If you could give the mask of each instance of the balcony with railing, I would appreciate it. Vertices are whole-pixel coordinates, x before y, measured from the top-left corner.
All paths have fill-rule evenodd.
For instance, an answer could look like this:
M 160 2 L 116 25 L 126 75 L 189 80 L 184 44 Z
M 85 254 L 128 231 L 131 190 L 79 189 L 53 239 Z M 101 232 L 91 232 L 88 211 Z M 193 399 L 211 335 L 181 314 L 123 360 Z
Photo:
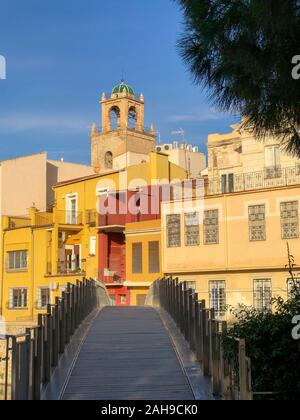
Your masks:
M 31 219 L 27 217 L 8 217 L 8 229 L 16 229 L 24 227 L 28 227 L 31 226 Z
M 39 212 L 34 214 L 34 225 L 37 226 L 45 226 L 52 225 L 53 223 L 53 213 L 47 212 Z
M 82 212 L 78 212 L 62 210 L 56 210 L 55 213 L 54 218 L 55 222 L 61 225 L 65 225 L 80 226 L 83 224 L 83 216 Z
M 125 230 L 125 226 L 127 222 L 127 217 L 126 215 L 118 214 L 108 214 L 104 215 L 98 215 L 98 224 L 100 229 L 104 230 L 123 231 Z
M 57 263 L 57 274 L 65 276 L 70 275 L 70 276 L 74 275 L 83 276 L 85 275 L 85 271 L 80 267 L 80 263 L 75 259 L 71 261 L 64 260 L 59 260 Z
M 98 214 L 96 210 L 86 210 L 85 215 L 85 222 L 88 226 L 92 227 L 96 227 L 98 223 Z
M 110 286 L 114 285 L 119 286 L 124 284 L 125 280 L 126 279 L 122 279 L 115 271 L 111 271 L 111 270 L 107 268 L 100 271 L 100 281 L 101 281 L 106 285 L 110 285 Z
M 280 187 L 284 187 L 296 185 L 300 185 L 300 166 L 295 166 L 293 167 L 284 168 L 278 167 L 266 168 L 262 171 L 256 172 L 237 174 L 233 174 L 229 177 L 209 178 L 206 187 L 206 195 L 216 195 L 230 193 L 252 191 L 252 190 L 265 189 Z

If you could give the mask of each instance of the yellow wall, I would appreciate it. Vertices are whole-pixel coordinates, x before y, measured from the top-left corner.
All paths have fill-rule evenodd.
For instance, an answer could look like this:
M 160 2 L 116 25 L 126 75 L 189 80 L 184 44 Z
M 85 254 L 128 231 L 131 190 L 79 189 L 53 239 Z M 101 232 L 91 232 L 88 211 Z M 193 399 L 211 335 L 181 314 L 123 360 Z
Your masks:
M 126 278 L 128 282 L 152 282 L 156 280 L 161 276 L 161 247 L 160 250 L 160 272 L 156 273 L 149 273 L 149 242 L 153 242 L 158 241 L 160 245 L 161 238 L 160 227 L 160 220 L 155 220 L 151 221 L 135 223 L 131 223 L 126 225 Z M 143 274 L 133 274 L 132 269 L 132 247 L 134 243 L 142 243 L 142 250 L 143 270 Z
M 213 245 L 204 245 L 203 212 L 200 205 L 198 209 L 200 216 L 200 246 L 185 246 L 184 227 L 184 209 L 181 214 L 181 247 L 168 248 L 166 238 L 166 214 L 162 220 L 162 241 L 163 269 L 164 274 L 178 276 L 181 280 L 196 281 L 197 288 L 202 298 L 208 298 L 208 280 L 226 280 L 228 304 L 233 305 L 240 303 L 253 304 L 253 280 L 258 279 L 272 279 L 273 294 L 279 294 L 286 298 L 287 294 L 287 279 L 289 275 L 285 267 L 288 262 L 287 249 L 287 242 L 289 242 L 291 252 L 295 257 L 296 264 L 300 265 L 300 239 L 282 239 L 281 230 L 280 203 L 285 202 L 296 201 L 300 202 L 300 187 L 294 187 L 288 188 L 230 194 L 204 198 L 204 210 L 219 209 L 219 244 Z M 266 241 L 250 242 L 249 237 L 249 227 L 248 206 L 264 204 L 266 208 Z M 170 213 L 165 202 L 162 209 Z M 171 209 L 175 206 L 175 203 L 170 203 Z M 175 209 L 173 213 L 180 214 Z M 296 268 L 296 272 L 300 270 Z

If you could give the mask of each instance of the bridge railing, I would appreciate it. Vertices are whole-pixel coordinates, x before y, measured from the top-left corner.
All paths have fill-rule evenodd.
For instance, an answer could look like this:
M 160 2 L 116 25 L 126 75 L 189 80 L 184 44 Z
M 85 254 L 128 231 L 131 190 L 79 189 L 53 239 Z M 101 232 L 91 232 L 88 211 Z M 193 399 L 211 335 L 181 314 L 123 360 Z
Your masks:
M 16 335 L 7 335 L 1 340 L 4 345 L 4 356 L 1 361 L 4 366 L 2 377 L 2 399 L 7 400 L 40 400 L 42 386 L 50 382 L 53 369 L 58 365 L 60 357 L 64 352 L 73 335 L 84 319 L 95 309 L 101 307 L 101 300 L 106 299 L 109 306 L 109 299 L 104 287 L 100 290 L 99 284 L 92 280 L 85 280 L 74 285 L 69 283 L 61 298 L 56 298 L 55 305 L 48 305 L 46 314 L 39 314 L 37 326 L 32 328 L 27 328 L 24 334 Z
M 186 282 L 181 282 L 177 279 L 165 278 L 156 281 L 153 285 L 149 297 L 148 303 L 153 305 L 161 307 L 167 311 L 174 320 L 197 357 L 198 362 L 202 365 L 203 374 L 207 377 L 211 377 L 213 395 L 222 397 L 227 400 L 253 400 L 251 381 L 251 362 L 246 353 L 246 344 L 244 339 L 229 337 L 237 344 L 237 360 L 233 361 L 225 357 L 223 346 L 223 337 L 227 332 L 227 323 L 216 319 L 214 309 L 207 309 L 205 300 L 199 300 L 198 295 L 194 290 L 189 289 Z

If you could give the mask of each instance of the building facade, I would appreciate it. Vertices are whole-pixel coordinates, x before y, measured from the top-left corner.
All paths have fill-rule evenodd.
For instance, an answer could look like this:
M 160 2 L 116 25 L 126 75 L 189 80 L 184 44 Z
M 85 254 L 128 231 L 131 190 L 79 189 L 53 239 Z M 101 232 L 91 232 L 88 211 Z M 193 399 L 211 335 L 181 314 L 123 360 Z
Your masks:
M 206 168 L 206 154 L 199 152 L 199 146 L 193 146 L 189 144 L 181 142 L 174 142 L 172 143 L 158 144 L 156 147 L 156 151 L 160 153 L 164 153 L 168 155 L 171 162 L 175 164 L 184 168 L 188 173 L 189 178 L 200 178 L 203 172 Z
M 182 281 L 187 281 L 190 287 L 197 290 L 201 299 L 205 299 L 222 319 L 229 315 L 227 306 L 236 307 L 241 303 L 258 309 L 271 308 L 271 298 L 277 296 L 287 297 L 291 287 L 289 280 L 287 242 L 296 262 L 295 273 L 299 271 L 300 263 L 297 259 L 300 249 L 299 226 L 300 181 L 299 160 L 287 156 L 280 148 L 277 141 L 269 139 L 266 144 L 260 143 L 248 134 L 241 135 L 236 131 L 228 135 L 223 136 L 217 135 L 209 137 L 209 160 L 208 175 L 205 179 L 205 195 L 203 200 L 170 201 L 162 204 L 162 250 L 164 274 L 177 277 Z

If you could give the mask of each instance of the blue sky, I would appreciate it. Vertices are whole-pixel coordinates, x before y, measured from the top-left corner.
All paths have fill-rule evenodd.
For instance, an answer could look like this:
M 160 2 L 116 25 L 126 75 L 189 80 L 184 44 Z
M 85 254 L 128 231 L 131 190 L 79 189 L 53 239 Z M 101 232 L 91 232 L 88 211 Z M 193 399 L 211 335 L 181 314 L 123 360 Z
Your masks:
M 229 125 L 237 121 L 234 117 L 218 113 L 213 110 L 201 88 L 193 85 L 191 78 L 176 50 L 176 42 L 182 30 L 182 14 L 172 0 L 153 0 L 149 1 L 133 0 L 25 0 L 0 0 L 0 55 L 5 56 L 7 63 L 7 80 L 0 80 L 0 160 L 35 152 L 48 151 L 50 158 L 57 159 L 63 157 L 69 161 L 90 163 L 89 133 L 91 124 L 95 122 L 100 126 L 100 109 L 99 100 L 103 91 L 109 93 L 114 85 L 119 82 L 124 71 L 126 82 L 132 86 L 137 93 L 143 92 L 146 100 L 146 124 L 154 123 L 163 141 L 178 140 L 171 132 L 183 127 L 188 141 L 199 146 L 204 151 L 208 133 L 229 132 Z

